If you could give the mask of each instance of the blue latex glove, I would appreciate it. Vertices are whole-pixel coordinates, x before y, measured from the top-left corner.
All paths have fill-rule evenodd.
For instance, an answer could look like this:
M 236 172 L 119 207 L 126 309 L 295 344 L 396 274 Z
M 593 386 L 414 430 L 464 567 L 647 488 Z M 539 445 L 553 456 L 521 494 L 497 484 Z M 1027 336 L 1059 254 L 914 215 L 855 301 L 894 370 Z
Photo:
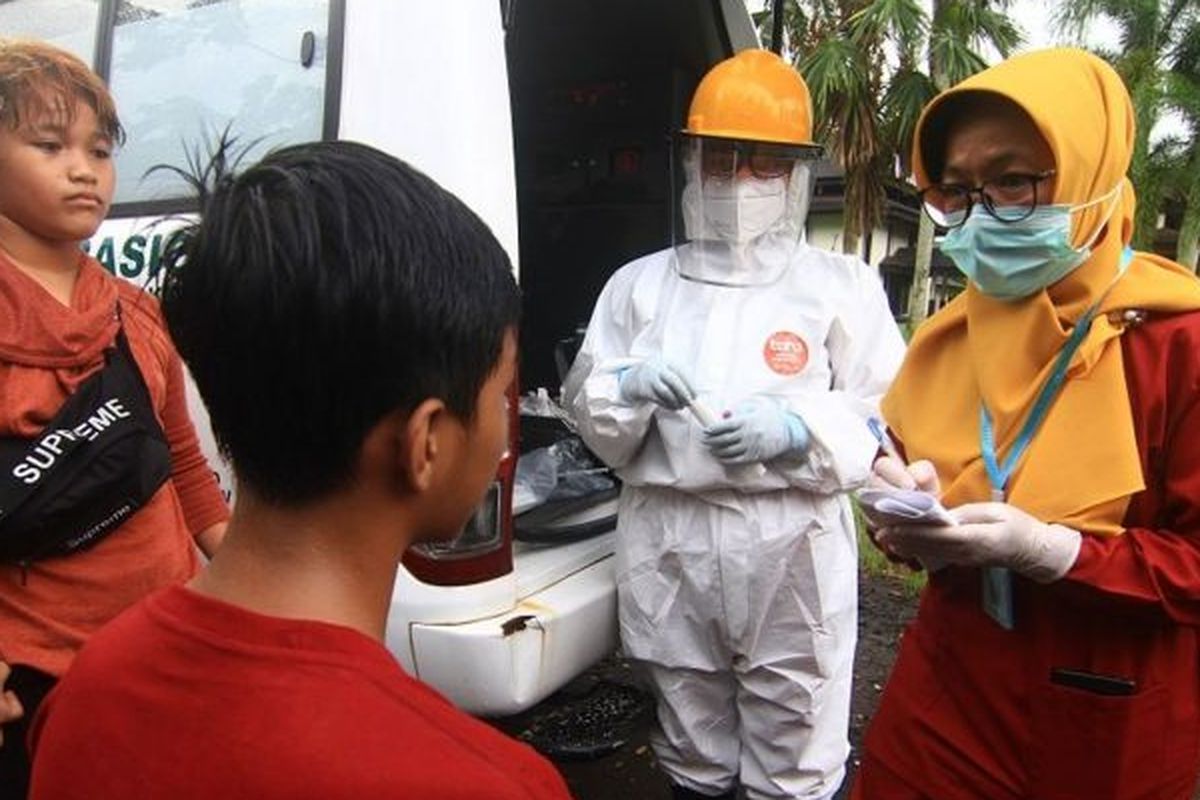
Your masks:
M 672 410 L 677 410 L 686 406 L 696 394 L 687 379 L 679 369 L 659 359 L 652 359 L 625 369 L 621 372 L 619 380 L 619 390 L 622 398 L 631 403 L 651 402 Z
M 765 462 L 783 455 L 799 455 L 809 447 L 810 437 L 807 427 L 799 416 L 788 411 L 776 401 L 762 397 L 752 397 L 737 406 L 731 415 L 705 431 L 704 441 L 717 459 L 729 464 Z

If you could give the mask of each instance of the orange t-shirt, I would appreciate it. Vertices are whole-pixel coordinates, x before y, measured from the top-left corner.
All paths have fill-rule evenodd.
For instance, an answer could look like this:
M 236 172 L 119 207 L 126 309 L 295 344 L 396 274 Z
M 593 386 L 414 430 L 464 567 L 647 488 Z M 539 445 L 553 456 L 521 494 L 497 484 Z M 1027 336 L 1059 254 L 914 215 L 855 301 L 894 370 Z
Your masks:
M 186 408 L 182 365 L 165 329 L 155 298 L 106 272 L 94 260 L 81 256 L 83 264 L 68 308 L 0 254 L 0 436 L 36 436 L 80 383 L 103 365 L 103 351 L 112 344 L 118 328 L 113 311 L 119 299 L 126 336 L 171 449 L 172 477 L 124 525 L 90 549 L 65 557 L 37 561 L 26 568 L 0 563 L 0 661 L 26 665 L 59 676 L 91 633 L 152 590 L 190 579 L 199 563 L 192 536 L 228 518 L 228 511 L 209 466 L 203 456 Z

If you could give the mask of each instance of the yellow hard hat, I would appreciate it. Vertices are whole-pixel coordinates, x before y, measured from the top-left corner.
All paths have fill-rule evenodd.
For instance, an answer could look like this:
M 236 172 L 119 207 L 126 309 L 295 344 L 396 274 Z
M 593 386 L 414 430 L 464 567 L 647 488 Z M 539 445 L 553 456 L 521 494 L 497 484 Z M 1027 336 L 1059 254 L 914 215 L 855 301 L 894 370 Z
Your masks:
M 718 63 L 701 80 L 690 105 L 685 133 L 696 135 L 812 146 L 812 105 L 808 88 L 798 72 L 777 55 L 767 50 L 749 49 Z

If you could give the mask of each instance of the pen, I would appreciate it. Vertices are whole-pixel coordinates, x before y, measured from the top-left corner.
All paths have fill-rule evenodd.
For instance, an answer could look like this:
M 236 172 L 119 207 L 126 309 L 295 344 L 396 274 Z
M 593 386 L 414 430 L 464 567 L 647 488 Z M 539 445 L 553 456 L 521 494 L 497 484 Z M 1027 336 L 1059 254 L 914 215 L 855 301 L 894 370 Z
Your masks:
M 897 460 L 902 464 L 906 463 L 888 434 L 881 420 L 873 417 L 867 420 L 867 426 L 875 438 L 886 455 Z

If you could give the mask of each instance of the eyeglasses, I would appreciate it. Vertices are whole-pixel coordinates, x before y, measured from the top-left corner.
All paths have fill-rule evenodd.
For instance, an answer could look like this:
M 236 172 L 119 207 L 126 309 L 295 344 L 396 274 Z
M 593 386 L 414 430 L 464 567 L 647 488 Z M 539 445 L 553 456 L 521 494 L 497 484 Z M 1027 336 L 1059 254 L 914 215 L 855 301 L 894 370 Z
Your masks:
M 1008 173 L 974 187 L 956 183 L 941 183 L 932 185 L 918 192 L 925 211 L 938 226 L 945 228 L 954 228 L 962 225 L 970 215 L 977 197 L 988 214 L 999 221 L 1007 223 L 1019 222 L 1032 215 L 1038 204 L 1038 187 L 1041 182 L 1055 175 L 1056 171 L 1052 169 L 1036 173 Z
M 770 179 L 789 175 L 800 157 L 796 147 L 759 142 L 712 139 L 704 139 L 699 145 L 701 152 L 701 169 L 703 176 L 732 178 L 742 167 L 747 167 L 754 176 L 761 179 Z

